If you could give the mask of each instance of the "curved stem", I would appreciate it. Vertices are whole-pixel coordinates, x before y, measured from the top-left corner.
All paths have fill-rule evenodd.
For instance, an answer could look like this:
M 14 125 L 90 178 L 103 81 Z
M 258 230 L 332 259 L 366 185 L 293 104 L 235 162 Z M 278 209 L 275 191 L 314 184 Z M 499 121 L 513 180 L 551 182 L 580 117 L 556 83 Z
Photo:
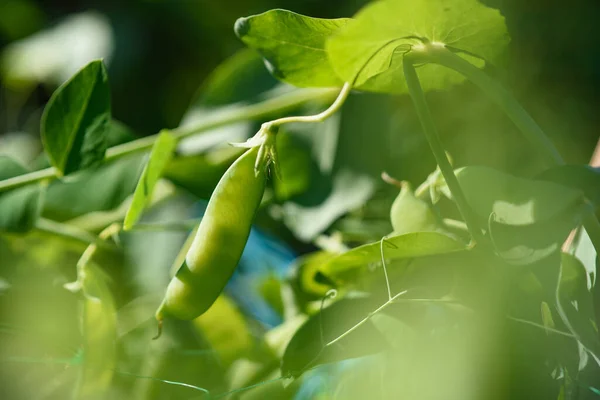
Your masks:
M 287 123 L 300 122 L 304 123 L 315 122 L 321 122 L 328 118 L 340 109 L 351 91 L 352 87 L 351 83 L 345 83 L 334 102 L 325 110 L 319 114 L 308 116 L 299 116 L 285 117 L 274 120 L 267 123 L 266 124 L 271 127 L 276 127 Z
M 476 243 L 483 244 L 485 240 L 476 217 L 472 211 L 458 182 L 440 139 L 424 94 L 415 69 L 414 64 L 415 60 L 408 53 L 404 58 L 403 67 L 408 89 L 414 104 L 424 132 L 434 156 L 447 183 L 448 187 L 467 226 L 472 239 Z
M 171 131 L 178 141 L 184 138 L 200 133 L 242 121 L 266 119 L 270 116 L 287 111 L 307 102 L 316 100 L 327 101 L 335 97 L 335 91 L 331 89 L 302 89 L 257 103 L 229 110 L 207 118 L 192 126 L 178 128 Z M 106 152 L 105 161 L 114 160 L 132 154 L 149 151 L 157 138 L 158 134 L 145 137 L 110 148 Z M 26 185 L 57 178 L 57 171 L 52 167 L 0 181 L 0 192 Z

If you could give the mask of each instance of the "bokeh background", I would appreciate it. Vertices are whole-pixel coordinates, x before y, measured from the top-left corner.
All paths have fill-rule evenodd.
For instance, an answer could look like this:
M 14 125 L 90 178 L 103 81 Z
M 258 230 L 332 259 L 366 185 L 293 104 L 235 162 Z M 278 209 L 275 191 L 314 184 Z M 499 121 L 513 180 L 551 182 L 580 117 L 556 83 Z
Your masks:
M 186 231 L 132 233 L 121 237 L 126 251 L 102 253 L 97 262 L 108 273 L 119 314 L 121 339 L 119 370 L 207 387 L 217 392 L 269 379 L 277 365 L 276 357 L 253 343 L 282 322 L 285 310 L 279 286 L 297 257 L 317 249 L 316 240 L 315 220 L 335 221 L 334 229 L 356 241 L 376 240 L 389 232 L 389 205 L 398 191 L 379 180 L 382 171 L 418 186 L 436 167 L 408 97 L 354 93 L 338 116 L 320 127 L 304 127 L 290 133 L 288 147 L 305 149 L 289 156 L 311 173 L 289 180 L 293 184 L 282 191 L 275 187 L 276 204 L 260 214 L 239 271 L 229 287 L 219 311 L 229 320 L 222 331 L 210 331 L 207 327 L 222 326 L 224 316 L 170 327 L 165 342 L 148 342 L 156 327 L 150 317 L 168 281 L 168 271 L 186 235 Z M 349 17 L 367 2 L 355 0 L 146 0 L 110 1 L 0 0 L 0 154 L 9 155 L 32 169 L 45 167 L 39 136 L 40 114 L 53 91 L 89 60 L 103 58 L 108 69 L 114 118 L 123 124 L 115 143 L 151 134 L 203 116 L 212 109 L 236 102 L 254 102 L 265 90 L 289 90 L 278 85 L 255 55 L 245 51 L 232 30 L 235 19 L 279 7 L 322 18 Z M 551 138 L 569 163 L 588 163 L 600 134 L 600 2 L 593 0 L 485 0 L 504 14 L 512 40 L 503 65 L 488 67 L 488 72 L 509 87 Z M 79 243 L 64 243 L 38 232 L 27 236 L 0 236 L 0 301 L 2 334 L 9 338 L 0 340 L 0 399 L 66 398 L 75 384 L 82 340 L 78 317 L 78 298 L 61 287 L 75 278 L 75 264 L 84 247 Z M 541 171 L 542 161 L 511 123 L 477 88 L 468 83 L 428 96 L 439 130 L 455 165 L 482 164 L 524 176 L 533 176 Z M 195 165 L 208 171 L 203 181 L 190 184 L 190 176 L 173 167 L 171 179 L 185 188 L 151 209 L 144 222 L 173 221 L 200 217 L 213 186 L 234 154 L 221 149 L 215 166 L 203 158 Z M 113 198 L 122 200 L 135 183 L 139 159 L 124 162 L 84 188 L 56 187 L 49 197 L 43 216 L 60 221 L 72 221 L 94 211 L 108 211 L 119 204 L 98 204 L 96 210 L 73 206 L 74 194 L 86 193 L 86 200 L 104 197 L 103 179 L 120 179 L 124 182 Z M 140 399 L 193 398 L 191 390 L 120 374 L 115 379 L 113 399 L 133 393 Z M 318 208 L 343 181 L 359 194 L 341 213 Z M 331 382 L 324 377 L 335 373 L 335 366 L 319 375 L 310 375 L 293 396 L 298 400 L 314 398 Z M 95 233 L 111 218 L 107 213 L 74 224 Z M 245 124 L 223 134 L 223 142 L 255 132 L 257 124 Z M 231 365 L 242 355 L 271 367 L 255 370 L 245 364 L 232 372 Z M 229 84 L 218 83 L 219 71 L 232 68 Z M 548 381 L 523 381 L 523 385 L 544 387 Z M 323 106 L 316 104 L 297 111 L 308 112 Z M 257 398 L 277 398 L 273 395 L 256 394 Z M 306 153 L 314 158 L 305 168 Z M 332 141 L 320 142 L 318 137 L 333 137 Z

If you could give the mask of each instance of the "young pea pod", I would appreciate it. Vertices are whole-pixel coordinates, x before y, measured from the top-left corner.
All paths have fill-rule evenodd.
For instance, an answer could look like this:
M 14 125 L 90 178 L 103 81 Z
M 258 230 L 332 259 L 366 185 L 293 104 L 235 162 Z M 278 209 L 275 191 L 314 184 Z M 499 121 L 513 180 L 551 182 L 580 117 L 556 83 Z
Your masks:
M 262 165 L 255 173 L 255 165 L 259 151 L 258 146 L 248 150 L 234 162 L 220 180 L 211 197 L 205 214 L 183 264 L 169 284 L 163 302 L 155 314 L 159 323 L 167 316 L 188 320 L 193 319 L 204 313 L 212 305 L 224 288 L 234 271 L 240 259 L 249 235 L 251 226 L 264 192 L 266 180 L 266 166 Z

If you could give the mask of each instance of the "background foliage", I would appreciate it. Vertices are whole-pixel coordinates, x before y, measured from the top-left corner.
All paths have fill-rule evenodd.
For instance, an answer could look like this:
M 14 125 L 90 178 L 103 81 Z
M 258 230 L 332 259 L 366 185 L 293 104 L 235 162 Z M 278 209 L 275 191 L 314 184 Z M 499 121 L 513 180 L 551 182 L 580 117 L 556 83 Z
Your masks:
M 148 318 L 160 300 L 171 268 L 188 233 L 188 226 L 155 232 L 151 224 L 200 218 L 213 186 L 240 151 L 219 144 L 242 140 L 257 130 L 257 123 L 242 122 L 185 142 L 164 170 L 170 183 L 158 184 L 152 205 L 141 221 L 147 228 L 120 235 L 124 252 L 112 246 L 100 250 L 90 274 L 102 275 L 85 291 L 86 299 L 101 298 L 108 289 L 114 297 L 103 306 L 118 310 L 119 343 L 109 396 L 134 394 L 138 399 L 193 398 L 199 392 L 128 374 L 192 384 L 220 393 L 270 379 L 279 362 L 282 341 L 301 321 L 280 325 L 289 309 L 280 287 L 295 264 L 304 272 L 316 264 L 328 266 L 338 242 L 318 235 L 327 229 L 353 245 L 376 240 L 395 229 L 388 214 L 398 190 L 378 179 L 382 171 L 418 186 L 436 167 L 408 97 L 361 93 L 351 95 L 340 114 L 320 125 L 286 127 L 280 138 L 283 180 L 274 180 L 268 207 L 261 211 L 239 269 L 214 311 L 193 322 L 167 326 L 166 340 L 149 342 L 156 326 Z M 232 25 L 239 18 L 279 7 L 319 18 L 351 17 L 366 1 L 277 0 L 187 1 L 62 1 L 4 0 L 0 6 L 0 152 L 20 161 L 20 166 L 0 158 L 1 178 L 45 167 L 49 162 L 40 156 L 42 110 L 57 87 L 91 59 L 104 57 L 110 84 L 113 124 L 107 147 L 206 118 L 231 103 L 255 101 L 290 90 L 271 77 L 260 59 L 235 36 Z M 78 317 L 79 307 L 92 307 L 62 286 L 76 280 L 76 262 L 85 247 L 80 241 L 59 239 L 48 233 L 52 227 L 39 225 L 28 235 L 0 235 L 1 331 L 0 397 L 7 398 L 67 398 L 77 383 L 87 339 Z M 504 63 L 487 72 L 506 84 L 550 136 L 569 163 L 587 164 L 599 135 L 600 72 L 600 4 L 595 1 L 574 0 L 568 5 L 546 1 L 488 0 L 484 3 L 501 10 L 512 38 Z M 456 166 L 483 165 L 530 178 L 540 171 L 541 161 L 507 118 L 470 83 L 427 95 L 443 140 Z M 134 155 L 91 171 L 78 172 L 68 181 L 51 183 L 45 191 L 41 216 L 94 233 L 126 215 L 123 203 L 134 191 L 146 158 Z M 243 394 L 248 398 L 293 397 L 304 400 L 325 392 L 341 368 L 366 377 L 369 363 L 356 365 L 326 366 L 283 390 L 278 384 L 262 386 Z M 558 389 L 526 365 L 515 365 L 513 373 L 523 372 L 522 395 Z M 35 209 L 41 195 L 35 187 L 0 196 L 0 205 L 22 201 Z M 304 307 L 324 296 L 328 286 L 309 281 Z M 434 356 L 456 357 L 441 343 L 414 368 L 431 368 Z M 18 216 L 0 215 L 2 226 L 24 226 Z M 392 326 L 411 344 L 421 343 L 404 327 Z M 343 299 L 334 315 L 355 309 L 352 299 Z M 536 337 L 519 332 L 530 340 L 518 344 L 511 352 L 530 348 Z M 324 107 L 317 101 L 295 111 L 309 114 Z M 397 323 L 383 317 L 372 322 L 379 327 Z M 336 277 L 351 283 L 353 274 Z M 543 346 L 537 360 L 543 365 Z M 441 202 L 449 214 L 455 210 Z M 377 260 L 379 248 L 371 250 Z

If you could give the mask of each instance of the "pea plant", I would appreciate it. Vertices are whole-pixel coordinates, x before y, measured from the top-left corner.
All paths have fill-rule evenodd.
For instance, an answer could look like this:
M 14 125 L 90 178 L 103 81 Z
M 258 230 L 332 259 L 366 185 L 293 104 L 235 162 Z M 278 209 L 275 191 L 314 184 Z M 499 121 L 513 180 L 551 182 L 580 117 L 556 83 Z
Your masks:
M 76 267 L 76 280 L 63 286 L 78 295 L 79 350 L 67 363 L 73 398 L 141 398 L 524 399 L 583 399 L 599 397 L 600 340 L 594 307 L 596 252 L 600 247 L 600 227 L 596 214 L 600 201 L 600 172 L 590 166 L 567 165 L 549 138 L 506 87 L 488 74 L 491 66 L 501 64 L 510 41 L 503 15 L 475 0 L 381 0 L 367 4 L 353 18 L 319 19 L 277 9 L 237 20 L 234 29 L 240 40 L 261 57 L 269 72 L 286 86 L 253 103 L 210 110 L 182 127 L 135 139 L 111 116 L 109 76 L 101 60 L 91 62 L 55 91 L 43 112 L 40 131 L 48 166 L 31 171 L 7 157 L 0 158 L 0 227 L 5 242 L 0 250 L 20 254 L 19 245 L 43 235 L 70 240 L 75 258 L 57 255 L 68 268 Z M 288 241 L 310 243 L 283 278 L 262 286 L 264 299 L 283 317 L 281 323 L 267 329 L 240 311 L 250 299 L 238 294 L 238 305 L 226 294 L 256 224 L 273 227 L 290 208 L 286 202 L 308 190 L 307 178 L 297 178 L 303 158 L 288 133 L 290 126 L 316 130 L 344 111 L 346 100 L 365 92 L 409 97 L 438 167 L 416 188 L 383 172 L 382 179 L 398 193 L 392 203 L 373 203 L 373 188 L 354 175 L 333 183 L 348 187 L 325 220 L 309 214 L 308 228 L 296 229 L 289 223 Z M 546 165 L 532 176 L 517 176 L 486 166 L 455 166 L 439 134 L 425 93 L 448 90 L 467 81 L 481 90 L 512 121 Z M 128 238 L 155 230 L 192 232 L 173 261 L 172 272 L 139 270 L 137 277 L 159 273 L 170 279 L 145 297 L 116 289 L 115 280 L 136 280 L 112 267 L 130 244 Z M 390 215 L 382 233 L 347 237 L 335 229 L 335 221 L 366 203 Z M 147 223 L 145 218 L 182 191 L 210 200 L 202 218 Z M 226 85 L 247 70 L 246 50 L 216 72 L 215 85 Z M 256 135 L 228 138 L 222 129 L 250 121 L 259 125 Z M 199 138 L 192 156 L 181 153 L 181 144 L 191 138 Z M 92 198 L 85 194 L 97 186 L 104 187 L 104 195 Z M 51 396 L 66 392 L 54 387 Z M 175 356 L 184 350 L 189 358 Z

